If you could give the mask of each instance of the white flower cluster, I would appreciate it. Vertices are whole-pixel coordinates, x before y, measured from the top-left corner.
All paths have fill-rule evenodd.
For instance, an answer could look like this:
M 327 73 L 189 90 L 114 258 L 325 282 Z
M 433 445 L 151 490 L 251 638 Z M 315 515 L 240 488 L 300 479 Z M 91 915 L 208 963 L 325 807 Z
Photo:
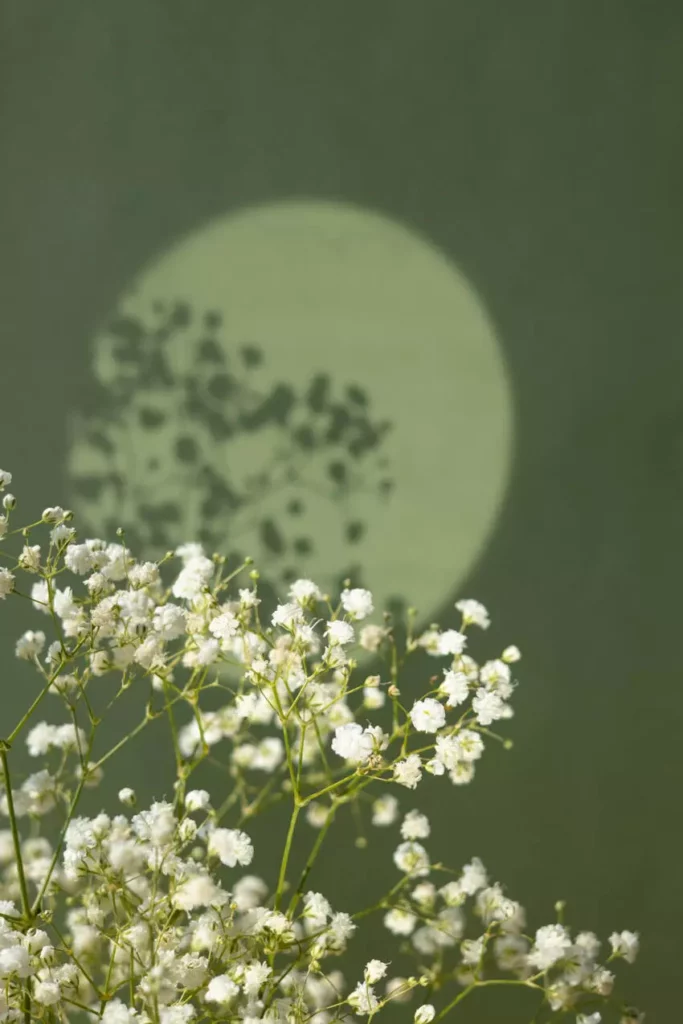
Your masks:
M 470 653 L 469 627 L 488 628 L 489 613 L 477 600 L 458 601 L 459 628 L 433 626 L 416 637 L 412 623 L 367 622 L 376 609 L 370 591 L 348 585 L 335 603 L 310 580 L 295 580 L 285 601 L 269 609 L 258 592 L 258 573 L 188 543 L 158 562 L 138 561 L 123 543 L 79 538 L 69 512 L 55 505 L 29 526 L 15 526 L 16 498 L 5 493 L 0 521 L 0 598 L 28 592 L 44 627 L 27 631 L 16 641 L 15 654 L 38 678 L 23 718 L 2 728 L 0 810 L 9 824 L 0 837 L 0 1020 L 69 1021 L 78 1011 L 106 1024 L 169 1024 L 221 1020 L 274 1024 L 328 1024 L 354 1016 L 371 1016 L 426 989 L 429 999 L 415 1009 L 415 1024 L 427 1024 L 457 1010 L 470 991 L 493 984 L 521 985 L 537 993 L 547 1014 L 576 1012 L 578 1024 L 595 1024 L 614 1002 L 612 962 L 635 960 L 639 937 L 628 930 L 611 935 L 608 959 L 600 961 L 600 941 L 590 932 L 571 933 L 562 917 L 527 934 L 524 913 L 475 858 L 457 873 L 433 861 L 427 849 L 431 823 L 419 808 L 401 814 L 401 801 L 429 776 L 461 785 L 471 781 L 494 722 L 510 719 L 517 647 L 479 664 Z M 393 860 L 400 877 L 372 906 L 347 914 L 309 887 L 309 878 L 339 809 L 348 803 L 378 827 L 401 826 Z M 165 798 L 137 810 L 137 793 L 125 777 L 125 746 L 155 719 L 165 719 L 177 770 Z M 270 882 L 240 870 L 250 868 L 255 854 L 247 822 L 283 797 L 290 805 L 290 824 L 282 840 L 279 872 Z M 359 984 L 349 990 L 338 963 L 363 916 L 375 911 L 398 946 L 388 958 L 369 960 Z M 124 776 L 118 784 L 122 813 L 83 816 L 80 799 L 117 762 Z M 100 721 L 130 691 L 140 693 L 145 709 L 137 723 L 107 748 L 101 746 Z M 210 758 L 226 765 L 228 785 L 218 794 L 189 786 L 192 775 Z M 18 737 L 42 767 L 23 779 L 9 763 Z M 294 839 L 311 845 L 302 870 L 293 869 Z M 409 701 L 405 668 L 411 661 L 411 678 L 428 680 Z M 360 667 L 369 654 L 383 668 L 369 676 Z M 49 700 L 61 708 L 54 722 L 41 718 Z M 643 1019 L 637 1011 L 621 1007 L 623 1024 Z M 431 657 L 443 659 L 440 675 L 431 676 Z M 318 831 L 312 840 L 299 830 L 303 821 Z M 0 471 L 0 491 L 11 484 L 11 474 Z M 404 973 L 389 970 L 399 957 Z

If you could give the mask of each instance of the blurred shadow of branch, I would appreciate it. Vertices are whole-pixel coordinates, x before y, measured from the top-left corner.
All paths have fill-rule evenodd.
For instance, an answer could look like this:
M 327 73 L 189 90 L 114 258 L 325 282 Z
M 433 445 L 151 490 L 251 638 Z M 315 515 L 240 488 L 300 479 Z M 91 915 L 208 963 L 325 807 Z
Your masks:
M 188 301 L 156 302 L 149 314 L 117 315 L 99 341 L 95 355 L 95 377 L 86 407 L 76 416 L 69 469 L 77 511 L 89 530 L 109 536 L 121 525 L 129 542 L 157 555 L 188 539 L 199 539 L 208 547 L 238 557 L 253 555 L 276 590 L 303 573 L 316 550 L 316 533 L 334 531 L 350 557 L 367 532 L 367 523 L 362 510 L 369 500 L 386 500 L 394 487 L 382 446 L 392 424 L 373 417 L 370 396 L 357 382 L 337 386 L 325 372 L 269 384 L 264 353 L 258 345 L 246 343 L 230 348 L 223 339 L 221 314 L 193 310 Z M 350 564 L 343 573 L 358 582 L 359 568 Z

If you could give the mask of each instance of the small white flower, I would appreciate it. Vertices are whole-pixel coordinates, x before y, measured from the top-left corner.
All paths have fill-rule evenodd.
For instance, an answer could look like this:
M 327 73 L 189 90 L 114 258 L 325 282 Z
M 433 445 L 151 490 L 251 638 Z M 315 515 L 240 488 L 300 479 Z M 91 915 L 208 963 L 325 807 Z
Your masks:
M 351 624 L 343 620 L 334 620 L 327 623 L 326 635 L 331 645 L 343 646 L 354 641 L 354 630 Z
M 172 593 L 176 598 L 191 601 L 197 600 L 207 587 L 214 570 L 214 563 L 203 555 L 199 555 L 190 559 L 185 563 L 172 588 Z
M 436 644 L 436 648 L 439 655 L 457 655 L 462 653 L 467 641 L 466 636 L 458 631 L 451 629 L 439 634 Z
M 390 826 L 396 821 L 398 814 L 398 800 L 391 794 L 385 794 L 375 799 L 372 805 L 372 824 L 379 827 Z
M 220 655 L 220 649 L 218 640 L 214 639 L 206 639 L 200 641 L 197 646 L 196 657 L 196 663 L 201 666 L 207 666 L 216 662 Z
M 246 995 L 253 998 L 257 996 L 260 990 L 272 973 L 272 969 L 265 962 L 259 961 L 253 961 L 245 967 L 243 975 L 243 987 Z
M 434 1020 L 435 1014 L 435 1007 L 431 1004 L 424 1004 L 415 1011 L 414 1018 L 415 1024 L 430 1024 L 430 1022 Z
M 579 933 L 576 937 L 575 944 L 580 954 L 588 961 L 593 961 L 597 959 L 601 945 L 600 941 L 593 932 L 586 931 Z
M 432 698 L 427 698 L 416 701 L 410 712 L 410 718 L 416 730 L 420 732 L 432 733 L 436 732 L 445 725 L 446 717 L 444 708 L 439 701 Z
M 377 959 L 372 959 L 366 965 L 364 975 L 366 982 L 373 984 L 385 977 L 389 964 Z
M 490 624 L 489 613 L 483 604 L 473 599 L 464 599 L 457 601 L 455 608 L 462 613 L 464 625 L 473 624 L 482 629 L 487 629 Z
M 58 983 L 49 979 L 37 980 L 34 984 L 32 994 L 33 999 L 38 1003 L 44 1006 L 50 1006 L 56 1004 L 61 998 L 61 991 Z
M 388 980 L 386 984 L 386 998 L 397 1003 L 403 1003 L 410 1000 L 412 993 L 413 984 L 408 978 L 397 976 Z
M 24 545 L 18 561 L 21 567 L 30 572 L 38 572 L 40 565 L 41 552 L 40 545 Z M 2 535 L 0 531 L 0 536 Z
M 159 578 L 159 570 L 157 564 L 152 562 L 146 562 L 134 565 L 130 568 L 128 576 L 131 587 L 140 588 L 150 586 L 156 582 Z
M 121 803 L 127 806 L 133 806 L 136 801 L 136 795 L 134 789 L 127 787 L 123 787 L 118 794 L 118 798 Z
M 29 950 L 19 944 L 0 949 L 0 978 L 7 978 L 12 975 L 21 978 L 26 978 L 31 974 L 32 970 L 29 957 Z
M 15 648 L 15 653 L 17 657 L 23 660 L 34 660 L 42 651 L 46 642 L 46 635 L 41 631 L 27 631 L 17 642 Z
M 393 908 L 384 916 L 384 925 L 392 934 L 405 936 L 409 935 L 413 932 L 418 921 L 418 918 L 410 912 L 400 908 Z
M 0 599 L 5 599 L 8 594 L 12 591 L 14 585 L 15 579 L 14 575 L 5 568 L 0 568 Z
M 401 834 L 404 839 L 411 840 L 427 838 L 430 833 L 430 828 L 429 821 L 426 815 L 416 810 L 411 810 L 406 815 L 401 826 Z
M 225 642 L 229 640 L 238 633 L 239 625 L 239 621 L 232 611 L 226 610 L 210 621 L 209 630 L 213 636 Z
M 261 603 L 255 592 L 247 588 L 239 589 L 239 597 L 241 606 L 245 609 L 256 607 Z
M 173 1005 L 160 1007 L 159 1014 L 159 1024 L 187 1024 L 195 1016 L 196 1010 L 191 1004 L 177 1004 Z
M 345 589 L 341 595 L 341 602 L 344 609 L 350 616 L 356 620 L 361 620 L 367 618 L 374 610 L 373 600 L 371 592 L 365 589 L 359 588 Z
M 30 756 L 35 757 L 41 756 L 47 753 L 56 743 L 56 727 L 45 722 L 40 722 L 33 727 L 27 735 L 26 740 L 28 751 Z
M 619 933 L 613 932 L 609 939 L 612 949 L 614 955 L 622 958 L 631 963 L 635 962 L 639 949 L 639 937 L 637 933 L 625 930 Z
M 399 870 L 414 877 L 419 877 L 428 875 L 429 871 L 429 858 L 426 850 L 419 843 L 413 842 L 405 842 L 399 845 L 393 855 L 394 862 Z
M 378 710 L 385 706 L 386 698 L 386 693 L 376 685 L 366 685 L 363 689 L 363 700 L 364 706 L 370 710 Z
M 418 754 L 411 754 L 405 759 L 394 764 L 394 777 L 395 781 L 409 789 L 415 789 L 420 781 L 422 776 L 422 765 L 421 760 Z
M 153 627 L 163 640 L 172 640 L 177 638 L 185 632 L 187 617 L 185 610 L 172 603 L 168 603 L 155 609 L 153 620 Z
M 42 521 L 56 523 L 64 519 L 67 514 L 65 510 L 59 506 L 45 508 L 42 513 Z
M 300 605 L 293 602 L 278 605 L 273 614 L 271 620 L 273 626 L 281 626 L 288 629 L 293 629 L 294 625 L 302 620 L 302 611 Z
M 508 707 L 497 693 L 483 687 L 477 690 L 472 702 L 472 709 L 474 710 L 478 723 L 483 726 L 488 726 L 494 721 L 498 720 L 506 716 L 506 712 Z
M 469 694 L 469 686 L 467 677 L 464 673 L 450 670 L 444 672 L 444 678 L 440 686 L 439 691 L 448 695 L 447 706 L 452 707 L 458 706 L 466 700 Z
M 76 530 L 64 523 L 60 523 L 54 526 L 50 533 L 50 541 L 53 546 L 60 547 L 66 545 L 76 536 Z
M 175 891 L 172 898 L 173 905 L 179 909 L 190 911 L 198 907 L 221 906 L 228 902 L 229 896 L 207 874 L 199 873 L 184 880 Z
M 472 966 L 478 965 L 481 960 L 482 954 L 484 950 L 485 942 L 484 938 L 481 937 L 475 940 L 469 939 L 465 939 L 461 942 L 460 949 L 462 961 L 465 965 Z
M 324 804 L 317 801 L 313 801 L 306 807 L 306 819 L 311 827 L 319 829 L 323 827 L 327 821 L 329 813 L 329 808 Z
M 361 630 L 359 640 L 361 647 L 370 652 L 377 652 L 384 640 L 388 636 L 388 632 L 387 628 L 373 624 L 364 626 Z
M 222 863 L 229 867 L 234 867 L 238 864 L 245 866 L 249 865 L 253 858 L 254 850 L 249 836 L 240 830 L 217 828 L 210 833 L 208 844 L 209 854 L 218 856 Z
M 64 559 L 64 563 L 69 570 L 79 575 L 85 575 L 93 569 L 94 563 L 93 554 L 90 548 L 87 544 L 71 544 L 67 549 Z
M 514 645 L 507 646 L 502 654 L 502 660 L 510 664 L 519 661 L 521 658 L 521 653 L 518 647 Z
M 304 915 L 309 921 L 313 923 L 316 929 L 321 928 L 332 915 L 333 911 L 330 903 L 321 893 L 310 891 L 304 895 Z
M 208 810 L 210 807 L 210 794 L 205 790 L 192 790 L 187 793 L 185 799 L 185 806 L 188 812 L 193 812 L 199 810 Z
M 205 1001 L 221 1004 L 225 1004 L 231 1001 L 239 992 L 239 987 L 227 974 L 215 976 L 210 981 L 205 994 Z
M 534 945 L 528 956 L 529 963 L 534 967 L 540 970 L 546 970 L 567 956 L 572 947 L 571 939 L 565 927 L 559 924 L 551 924 L 539 928 L 536 933 Z
M 364 981 L 359 983 L 353 992 L 348 996 L 348 1002 L 353 1008 L 357 1015 L 368 1015 L 373 1014 L 379 1009 L 379 1002 L 371 986 Z
M 12 476 L 11 472 L 0 469 L 0 491 L 11 484 L 12 480 Z
M 332 748 L 340 757 L 357 764 L 367 760 L 372 755 L 374 747 L 374 737 L 369 731 L 356 722 L 351 722 L 337 727 L 332 743 Z
M 137 1014 L 135 1010 L 128 1007 L 119 999 L 114 999 L 106 1004 L 102 1017 L 102 1024 L 137 1024 Z
M 487 873 L 480 859 L 475 857 L 463 869 L 459 884 L 461 890 L 468 895 L 473 895 L 479 890 L 485 887 L 488 881 Z
M 322 596 L 320 589 L 313 581 L 306 579 L 298 579 L 291 584 L 289 594 L 295 601 L 304 604 L 313 601 L 321 600 Z

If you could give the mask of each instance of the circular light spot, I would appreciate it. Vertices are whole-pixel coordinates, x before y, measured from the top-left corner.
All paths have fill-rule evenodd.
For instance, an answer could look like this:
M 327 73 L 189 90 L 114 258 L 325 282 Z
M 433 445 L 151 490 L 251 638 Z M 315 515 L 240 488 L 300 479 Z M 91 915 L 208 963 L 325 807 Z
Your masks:
M 206 543 L 251 554 L 281 591 L 292 574 L 310 576 L 327 587 L 347 573 L 374 591 L 378 607 L 398 596 L 419 607 L 423 621 L 453 592 L 482 551 L 500 508 L 508 479 L 512 442 L 511 396 L 500 346 L 478 295 L 450 260 L 425 238 L 384 215 L 338 202 L 290 201 L 253 207 L 216 220 L 186 238 L 140 274 L 120 302 L 112 325 L 95 339 L 94 370 L 104 397 L 98 413 L 77 417 L 70 458 L 75 507 L 94 531 L 121 525 L 151 545 L 161 549 L 205 534 Z

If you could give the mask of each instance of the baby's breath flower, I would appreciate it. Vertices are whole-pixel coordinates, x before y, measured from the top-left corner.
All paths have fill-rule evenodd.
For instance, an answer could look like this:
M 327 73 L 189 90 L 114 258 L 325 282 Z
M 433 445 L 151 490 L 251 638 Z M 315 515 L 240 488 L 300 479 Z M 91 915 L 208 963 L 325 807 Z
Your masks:
M 348 1003 L 354 1010 L 357 1015 L 361 1016 L 374 1014 L 379 1008 L 379 1001 L 376 996 L 372 987 L 365 981 L 359 983 L 348 998 Z
M 619 933 L 612 933 L 609 940 L 614 955 L 622 958 L 631 963 L 635 962 L 639 949 L 639 937 L 637 933 L 626 930 Z
M 415 754 L 411 754 L 403 760 L 396 762 L 394 766 L 394 778 L 399 784 L 411 789 L 415 789 L 420 781 L 422 774 L 422 764 L 419 755 Z
M 20 566 L 25 570 L 34 573 L 39 571 L 40 566 L 41 550 L 40 545 L 24 545 L 18 561 Z
M 431 1024 L 435 1016 L 435 1007 L 431 1004 L 424 1004 L 415 1011 L 414 1018 L 415 1024 Z
M 5 599 L 14 587 L 15 577 L 10 571 L 3 567 L 0 570 L 0 599 Z
M 405 873 L 415 877 L 423 876 L 429 874 L 429 858 L 425 849 L 418 842 L 403 842 L 396 850 L 394 854 L 394 862 L 399 869 Z
M 465 673 L 449 670 L 445 671 L 443 680 L 440 686 L 440 691 L 448 696 L 447 704 L 450 708 L 457 706 L 465 701 L 469 694 L 469 684 Z
M 83 537 L 73 514 L 57 506 L 45 508 L 41 523 L 15 529 L 14 497 L 4 494 L 0 531 L 7 567 L 0 568 L 0 598 L 26 593 L 45 630 L 25 630 L 15 642 L 16 654 L 42 677 L 19 731 L 31 757 L 44 759 L 41 769 L 24 777 L 5 743 L 0 811 L 8 822 L 0 837 L 0 1017 L 11 1021 L 31 1016 L 67 1020 L 78 1006 L 97 1009 L 103 1024 L 214 1024 L 227 1018 L 246 1024 L 332 1024 L 350 1013 L 371 1018 L 389 1001 L 407 999 L 417 986 L 430 993 L 453 983 L 476 987 L 480 978 L 540 986 L 550 1012 L 578 1012 L 577 1024 L 598 1024 L 600 1002 L 611 997 L 616 978 L 600 960 L 600 939 L 590 931 L 572 936 L 562 923 L 541 926 L 530 940 L 523 910 L 475 857 L 457 873 L 439 862 L 434 868 L 422 842 L 430 836 L 430 821 L 418 807 L 404 813 L 392 858 L 402 877 L 371 900 L 383 910 L 388 956 L 367 961 L 362 979 L 351 992 L 330 959 L 342 957 L 364 915 L 335 910 L 324 892 L 306 888 L 328 836 L 351 803 L 359 823 L 357 846 L 365 846 L 365 806 L 375 827 L 399 824 L 398 786 L 415 791 L 425 769 L 444 792 L 472 780 L 488 724 L 512 716 L 514 645 L 487 661 L 465 653 L 467 626 L 489 627 L 488 610 L 474 599 L 458 601 L 462 631 L 433 624 L 414 640 L 415 610 L 408 610 L 408 636 L 390 625 L 359 625 L 374 611 L 371 591 L 348 585 L 337 599 L 308 579 L 297 579 L 275 609 L 259 596 L 259 572 L 248 572 L 249 587 L 222 554 L 209 557 L 200 544 L 187 543 L 156 561 L 146 561 L 122 543 Z M 118 789 L 119 813 L 84 816 L 80 797 L 108 772 L 126 771 L 125 742 L 164 715 L 177 769 L 162 798 L 133 813 L 137 795 L 129 785 Z M 255 846 L 239 825 L 281 801 L 289 805 L 289 826 L 280 839 L 275 823 L 267 835 L 281 866 L 266 880 L 234 870 L 252 864 Z M 432 677 L 406 715 L 403 664 L 417 649 L 449 660 L 442 677 Z M 99 731 L 100 719 L 131 688 L 147 700 L 145 716 L 130 732 Z M 419 977 L 389 978 L 381 998 L 373 988 L 387 977 L 390 946 L 419 963 Z M 223 768 L 225 784 L 215 805 L 205 789 L 189 789 L 207 760 Z M 637 932 L 612 933 L 607 962 L 636 958 Z M 37 713 L 46 695 L 62 706 L 62 722 L 42 721 Z M 304 859 L 299 844 L 302 819 L 318 830 Z M 427 1001 L 415 1012 L 415 1024 L 432 1024 L 435 1007 Z M 62 817 L 50 831 L 61 843 L 41 835 L 42 817 Z M 640 1024 L 638 1011 L 625 1010 L 621 1024 Z M 379 666 L 370 677 L 363 652 L 371 652 Z M 357 627 L 361 650 L 351 657 Z M 12 478 L 0 470 L 0 491 Z M 333 611 L 320 618 L 320 602 Z
M 538 929 L 536 933 L 534 944 L 528 958 L 530 964 L 539 970 L 546 970 L 561 960 L 565 958 L 572 946 L 571 939 L 565 927 L 559 924 L 551 924 Z
M 389 630 L 382 626 L 369 624 L 363 627 L 360 632 L 359 641 L 361 647 L 370 652 L 375 653 L 380 649 L 381 645 L 389 634 Z
M 391 794 L 387 793 L 377 798 L 372 805 L 372 824 L 376 826 L 390 826 L 397 820 L 398 814 L 398 800 Z
M 374 738 L 368 729 L 364 729 L 360 724 L 354 722 L 341 725 L 336 729 L 331 748 L 341 757 L 356 764 L 360 764 L 371 756 L 374 748 Z
M 254 849 L 248 835 L 242 831 L 234 829 L 214 828 L 209 835 L 208 847 L 209 853 L 218 857 L 223 864 L 229 867 L 234 867 L 238 864 L 245 866 L 249 865 L 253 859 Z
M 458 655 L 462 653 L 467 641 L 465 635 L 453 629 L 449 629 L 439 634 L 436 640 L 436 650 L 439 655 Z
M 366 618 L 373 612 L 374 608 L 372 595 L 370 591 L 358 588 L 344 590 L 341 595 L 341 602 L 344 609 L 354 620 L 361 620 Z
M 401 826 L 401 834 L 404 839 L 411 840 L 426 838 L 430 835 L 430 827 L 428 818 L 422 813 L 416 810 L 411 810 L 406 815 Z
M 461 612 L 463 619 L 463 624 L 468 625 L 473 624 L 482 629 L 487 629 L 490 624 L 490 619 L 488 611 L 483 604 L 473 599 L 461 599 L 455 604 L 456 609 Z
M 205 790 L 192 790 L 187 793 L 185 797 L 185 807 L 190 812 L 201 810 L 209 810 L 211 802 L 209 793 Z
M 436 732 L 445 725 L 446 718 L 443 706 L 436 700 L 432 698 L 427 698 L 415 702 L 411 710 L 410 717 L 413 725 L 418 732 Z
M 374 984 L 384 978 L 386 974 L 389 965 L 382 961 L 375 959 L 369 961 L 366 965 L 364 973 L 365 980 L 370 984 Z
M 46 637 L 44 632 L 40 631 L 27 631 L 17 642 L 15 648 L 15 653 L 18 658 L 25 660 L 34 660 L 42 651 L 46 642 Z
M 343 646 L 351 643 L 354 639 L 354 630 L 350 623 L 340 619 L 328 622 L 327 627 L 326 634 L 332 646 Z

